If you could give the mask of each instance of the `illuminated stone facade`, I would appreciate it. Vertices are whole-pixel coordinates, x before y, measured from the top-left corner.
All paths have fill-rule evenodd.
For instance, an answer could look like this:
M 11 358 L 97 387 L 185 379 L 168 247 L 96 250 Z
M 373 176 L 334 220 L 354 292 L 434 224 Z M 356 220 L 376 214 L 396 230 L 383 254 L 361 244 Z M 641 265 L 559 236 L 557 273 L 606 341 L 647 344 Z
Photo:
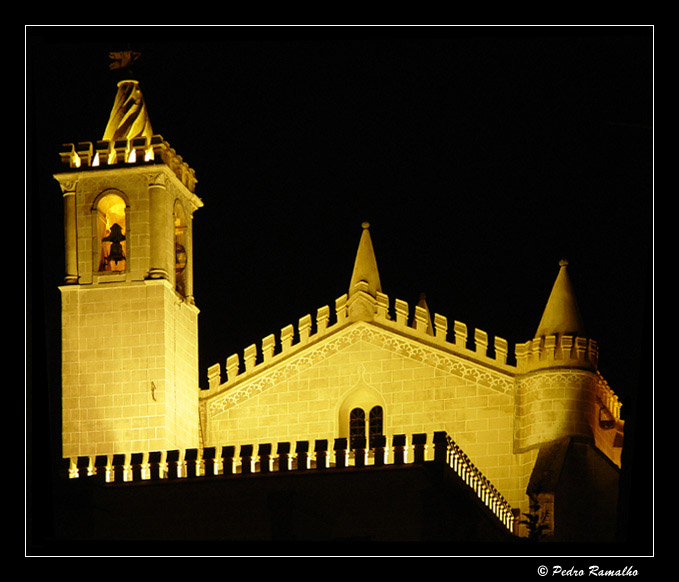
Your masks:
M 191 189 L 195 181 L 180 179 L 178 158 L 161 138 L 151 141 L 141 137 L 140 162 L 136 162 L 138 140 L 105 141 L 68 148 L 62 156 L 70 168 L 57 176 L 64 196 L 67 283 L 62 288 L 62 385 L 63 453 L 64 457 L 197 446 L 198 442 L 198 357 L 197 310 L 193 300 L 190 254 L 190 221 L 185 220 L 202 204 Z M 106 200 L 112 197 L 124 201 L 125 208 L 114 216 L 125 239 L 117 256 L 107 239 L 114 230 L 106 223 Z M 184 242 L 181 273 L 176 267 L 178 237 Z M 179 236 L 175 225 L 186 222 Z M 107 256 L 119 258 L 115 265 Z
M 377 406 L 382 409 L 384 435 L 447 432 L 513 506 L 528 511 L 527 489 L 541 445 L 566 436 L 590 440 L 618 466 L 620 462 L 622 430 L 619 402 L 596 369 L 597 350 L 593 341 L 572 341 L 568 354 L 549 352 L 540 347 L 556 337 L 551 335 L 520 346 L 517 366 L 507 363 L 507 341 L 497 337 L 490 343 L 486 332 L 476 329 L 471 334 L 464 323 L 456 321 L 450 327 L 445 317 L 435 313 L 432 319 L 424 301 L 412 308 L 401 300 L 394 301 L 360 278 L 349 293 L 336 299 L 331 325 L 329 305 L 318 309 L 314 321 L 307 315 L 296 325 L 282 329 L 278 343 L 272 335 L 262 340 L 260 349 L 253 344 L 240 355 L 227 357 L 225 382 L 219 363 L 209 369 L 210 388 L 200 394 L 202 427 L 206 446 L 246 442 L 254 444 L 315 438 L 323 439 L 350 438 L 350 412 L 358 407 L 367 412 Z M 369 246 L 369 233 L 366 225 L 357 255 Z M 572 336 L 559 337 L 559 345 L 567 345 Z
M 121 139 L 71 145 L 61 155 L 68 169 L 57 175 L 65 199 L 66 276 L 62 291 L 63 351 L 63 458 L 73 459 L 71 475 L 78 475 L 79 458 L 89 458 L 89 473 L 94 473 L 95 457 L 105 457 L 110 474 L 114 455 L 126 454 L 125 466 L 132 475 L 131 454 L 178 450 L 181 464 L 187 450 L 201 461 L 203 450 L 221 450 L 225 445 L 263 447 L 267 444 L 347 440 L 347 462 L 361 466 L 393 461 L 396 448 L 389 445 L 400 435 L 446 433 L 483 477 L 514 509 L 529 511 L 529 492 L 536 493 L 544 506 L 556 508 L 558 484 L 542 477 L 561 473 L 564 461 L 555 452 L 555 443 L 584 443 L 604 472 L 620 465 L 623 429 L 619 401 L 597 369 L 598 353 L 596 342 L 582 335 L 583 328 L 567 274 L 567 264 L 563 261 L 534 339 L 515 346 L 516 363 L 510 363 L 510 347 L 506 341 L 429 311 L 424 298 L 414 306 L 383 293 L 368 224 L 364 222 L 347 293 L 279 332 L 207 369 L 209 389 L 199 390 L 197 315 L 192 282 L 191 215 L 203 203 L 195 196 L 195 174 L 159 135 L 126 135 Z M 594 484 L 589 491 L 593 499 L 613 499 Z M 100 204 L 111 193 L 125 201 L 124 213 L 117 198 Z M 320 466 L 313 453 L 303 462 Z M 386 451 L 374 445 L 384 436 Z M 144 118 L 135 125 L 151 128 Z M 246 465 L 236 465 L 234 470 L 246 472 Z M 264 462 L 248 455 L 248 463 Z M 433 446 L 422 454 L 434 456 Z
M 507 496 L 514 490 L 513 502 L 522 499 L 533 453 L 513 455 L 514 383 L 505 366 L 485 357 L 486 365 L 477 363 L 474 351 L 463 349 L 442 349 L 444 342 L 385 317 L 372 322 L 347 319 L 293 346 L 220 386 L 214 376 L 211 389 L 201 394 L 206 443 L 294 441 L 311 435 L 332 441 L 336 437 L 349 437 L 349 412 L 358 406 L 366 412 L 379 405 L 384 411 L 383 431 L 385 435 L 425 433 L 444 430 L 449 433 L 487 477 Z

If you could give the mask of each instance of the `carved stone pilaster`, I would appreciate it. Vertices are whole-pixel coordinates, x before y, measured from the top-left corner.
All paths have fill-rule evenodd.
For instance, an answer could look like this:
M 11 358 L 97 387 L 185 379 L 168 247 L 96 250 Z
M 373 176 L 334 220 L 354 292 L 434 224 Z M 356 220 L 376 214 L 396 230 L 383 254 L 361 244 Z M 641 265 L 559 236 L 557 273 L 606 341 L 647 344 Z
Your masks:
M 67 284 L 77 284 L 78 280 L 78 271 L 77 248 L 76 190 L 78 182 L 77 178 L 70 178 L 66 179 L 62 178 L 59 183 L 64 199 L 64 228 L 65 250 L 65 271 L 64 282 Z
M 149 188 L 155 187 L 164 189 L 167 187 L 167 183 L 168 179 L 166 174 L 163 172 L 152 172 L 144 175 L 146 179 Z
M 147 277 L 151 279 L 170 279 L 170 266 L 168 262 L 168 252 L 166 248 L 167 241 L 172 240 L 172 211 L 168 197 L 167 182 L 167 176 L 163 171 L 144 174 L 147 181 L 149 192 L 150 253 L 150 264 Z

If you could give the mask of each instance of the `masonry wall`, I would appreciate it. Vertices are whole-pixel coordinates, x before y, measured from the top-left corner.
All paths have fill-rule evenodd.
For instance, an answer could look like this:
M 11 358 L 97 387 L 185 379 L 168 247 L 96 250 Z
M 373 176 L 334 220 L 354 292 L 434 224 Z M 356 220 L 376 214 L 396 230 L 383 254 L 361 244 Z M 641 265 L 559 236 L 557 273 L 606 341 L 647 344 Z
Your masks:
M 554 440 L 565 434 L 592 440 L 595 409 L 597 376 L 594 372 L 572 369 L 551 369 L 531 373 L 521 377 L 517 383 L 517 444 L 519 448 L 531 447 Z
M 205 424 L 206 442 L 213 446 L 240 443 L 256 443 L 303 440 L 311 438 L 330 439 L 348 435 L 346 402 L 361 402 L 366 409 L 373 404 L 382 406 L 385 414 L 384 431 L 386 435 L 446 431 L 514 507 L 524 504 L 526 486 L 536 452 L 513 455 L 514 406 L 513 379 L 508 375 L 486 369 L 474 363 L 407 340 L 388 331 L 363 323 L 357 323 L 271 368 L 264 371 L 205 401 Z
M 524 374 L 517 378 L 515 440 L 517 450 L 523 450 L 551 442 L 565 435 L 571 436 L 596 445 L 614 464 L 620 466 L 624 422 L 620 420 L 619 409 L 607 402 L 610 392 L 604 380 L 597 372 L 574 368 L 549 368 Z
M 112 543 L 143 541 L 143 549 L 158 541 L 160 554 L 176 550 L 174 542 L 195 541 L 201 553 L 206 551 L 206 544 L 214 543 L 216 553 L 223 553 L 225 540 L 231 553 L 238 555 L 241 549 L 260 551 L 261 547 L 243 548 L 243 542 L 274 542 L 274 552 L 284 554 L 288 551 L 281 542 L 310 543 L 303 546 L 303 552 L 370 554 L 375 550 L 365 542 L 396 542 L 395 555 L 402 555 L 401 542 L 411 541 L 408 553 L 438 553 L 440 548 L 421 542 L 510 542 L 518 540 L 447 466 L 412 465 L 321 470 L 260 474 L 144 481 L 110 486 L 95 478 L 63 479 L 58 484 L 57 499 L 61 516 L 56 525 L 60 539 L 70 541 L 87 539 L 86 550 L 95 542 L 103 542 L 108 552 Z M 352 540 L 361 545 L 349 548 L 346 544 Z M 334 545 L 319 547 L 319 542 L 329 542 Z M 392 552 L 390 548 L 380 547 L 379 552 Z
M 168 449 L 197 447 L 200 441 L 199 407 L 198 402 L 199 385 L 198 375 L 198 309 L 192 304 L 179 300 L 175 292 L 166 281 L 161 281 L 164 311 L 164 351 L 162 357 L 162 369 L 157 368 L 158 375 L 165 377 L 165 383 L 157 393 L 156 399 L 163 404 L 165 411 L 166 440 L 171 444 Z M 151 448 L 143 450 L 159 450 Z
M 196 446 L 198 421 L 197 408 L 197 309 L 176 300 L 174 292 L 165 280 L 104 286 L 62 286 L 62 351 L 63 453 L 65 457 L 88 454 L 110 454 L 133 451 L 166 449 L 178 446 Z
M 172 171 L 164 165 L 103 165 L 75 170 L 71 159 L 71 171 L 56 176 L 64 193 L 68 281 L 74 284 L 62 286 L 62 313 L 63 455 L 108 454 L 137 451 L 195 447 L 199 442 L 198 399 L 198 361 L 197 310 L 191 299 L 185 300 L 174 291 L 174 242 L 173 213 L 175 201 L 182 200 L 188 216 L 199 202 L 177 179 Z M 119 195 L 126 202 L 125 223 L 126 264 L 123 271 L 99 271 L 100 245 L 95 207 L 101 197 L 109 193 Z M 150 269 L 161 269 L 167 279 L 149 280 Z

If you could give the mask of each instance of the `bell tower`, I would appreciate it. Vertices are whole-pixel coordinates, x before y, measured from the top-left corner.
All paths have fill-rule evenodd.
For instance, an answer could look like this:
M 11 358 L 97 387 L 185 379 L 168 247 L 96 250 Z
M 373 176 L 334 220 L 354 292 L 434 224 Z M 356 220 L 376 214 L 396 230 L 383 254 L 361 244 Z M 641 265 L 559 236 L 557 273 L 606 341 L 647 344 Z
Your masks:
M 193 299 L 192 216 L 202 203 L 195 193 L 195 173 L 161 136 L 153 133 L 138 80 L 131 79 L 120 80 L 110 118 L 101 141 L 67 144 L 60 153 L 64 170 L 54 176 L 63 191 L 66 277 L 60 289 L 62 300 L 62 451 L 64 458 L 82 455 L 107 455 L 198 446 L 198 310 Z M 114 53 L 111 58 L 133 61 L 135 53 Z

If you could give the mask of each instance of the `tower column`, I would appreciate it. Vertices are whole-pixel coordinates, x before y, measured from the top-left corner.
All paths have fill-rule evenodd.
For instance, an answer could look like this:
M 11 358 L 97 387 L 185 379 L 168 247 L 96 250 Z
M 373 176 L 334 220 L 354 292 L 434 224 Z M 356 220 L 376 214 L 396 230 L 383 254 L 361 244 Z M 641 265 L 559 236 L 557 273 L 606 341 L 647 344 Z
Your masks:
M 77 180 L 60 182 L 64 200 L 64 224 L 65 246 L 65 278 L 64 280 L 66 284 L 75 284 L 78 280 L 77 249 L 76 212 L 76 188 Z
M 188 222 L 187 226 L 189 230 L 189 236 L 187 240 L 186 250 L 188 258 L 189 264 L 193 265 L 193 215 L 191 214 L 188 218 Z M 193 289 L 193 269 L 191 268 L 188 272 L 186 278 L 186 297 L 189 303 L 194 304 Z
M 168 242 L 173 240 L 172 213 L 169 209 L 168 194 L 166 187 L 166 178 L 163 173 L 147 175 L 149 183 L 150 259 L 148 278 L 153 279 L 163 278 L 170 281 L 170 270 L 167 257 Z

